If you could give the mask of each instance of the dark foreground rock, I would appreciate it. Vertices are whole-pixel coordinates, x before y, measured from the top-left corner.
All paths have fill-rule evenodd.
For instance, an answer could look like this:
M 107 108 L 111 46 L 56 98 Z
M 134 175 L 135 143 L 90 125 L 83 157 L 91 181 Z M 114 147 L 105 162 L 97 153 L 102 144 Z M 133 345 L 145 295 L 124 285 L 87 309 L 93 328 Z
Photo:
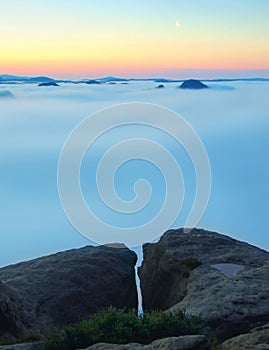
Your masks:
M 0 283 L 0 337 L 6 334 L 16 334 L 19 330 L 23 328 L 23 320 L 25 317 L 24 311 L 22 309 L 22 301 L 18 293 L 11 288 L 1 282 Z
M 116 349 L 125 350 L 208 350 L 212 348 L 209 342 L 204 336 L 200 335 L 191 335 L 189 336 L 173 337 L 161 339 L 155 341 L 148 345 L 143 345 L 135 343 L 128 344 L 124 345 L 112 344 L 106 344 L 102 343 L 91 346 L 84 350 L 118 350 Z
M 63 252 L 10 266 L 0 269 L 0 318 L 0 325 L 4 324 L 3 333 L 12 334 L 23 334 L 31 329 L 36 334 L 47 334 L 53 326 L 63 326 L 89 317 L 89 314 L 96 312 L 100 309 L 112 305 L 118 308 L 137 308 L 137 294 L 134 268 L 137 258 L 135 253 L 126 248 L 116 248 L 103 246 L 95 247 L 88 246 L 83 248 Z
M 139 272 L 143 298 L 144 310 L 158 309 L 185 310 L 187 315 L 197 316 L 206 321 L 221 339 L 226 339 L 247 331 L 251 328 L 269 322 L 269 253 L 253 246 L 216 233 L 195 229 L 189 233 L 185 233 L 181 230 L 172 230 L 165 233 L 158 243 L 143 245 L 144 260 Z
M 204 89 L 208 88 L 208 86 L 200 81 L 198 80 L 192 79 L 191 79 L 184 81 L 179 87 L 179 88 L 184 89 L 193 89 L 197 90 L 200 89 Z
M 269 324 L 267 324 L 263 326 L 258 328 L 253 329 L 250 333 L 246 334 L 243 334 L 228 340 L 223 343 L 221 347 L 221 350 L 230 350 L 234 349 L 239 350 L 259 350 L 257 349 L 264 350 L 269 349 Z
M 44 350 L 44 346 L 42 342 L 34 342 L 36 343 L 31 343 L 17 344 L 5 346 L 0 346 L 0 350 Z

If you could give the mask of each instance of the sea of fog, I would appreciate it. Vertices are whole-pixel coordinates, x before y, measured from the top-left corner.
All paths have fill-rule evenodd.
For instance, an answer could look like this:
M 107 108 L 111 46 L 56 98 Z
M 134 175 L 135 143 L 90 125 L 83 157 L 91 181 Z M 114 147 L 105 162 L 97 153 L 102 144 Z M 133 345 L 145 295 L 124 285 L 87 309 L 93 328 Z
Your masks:
M 59 199 L 57 185 L 57 166 L 62 147 L 72 130 L 86 117 L 102 108 L 125 102 L 144 102 L 158 104 L 173 110 L 186 119 L 197 132 L 205 146 L 210 162 L 212 174 L 212 186 L 210 200 L 198 227 L 217 231 L 269 250 L 269 234 L 267 227 L 269 204 L 269 166 L 268 161 L 269 139 L 269 82 L 240 82 L 208 83 L 210 89 L 197 91 L 177 89 L 178 83 L 165 84 L 165 89 L 155 89 L 156 82 L 137 82 L 95 85 L 77 84 L 63 84 L 59 87 L 39 87 L 33 84 L 23 85 L 0 85 L 0 92 L 9 90 L 15 98 L 0 97 L 0 214 L 0 266 L 67 249 L 92 244 L 75 229 L 66 218 Z M 191 162 L 185 151 L 170 137 L 147 127 L 133 126 L 125 126 L 106 134 L 88 150 L 81 168 L 81 186 L 87 204 L 101 219 L 114 226 L 126 227 L 144 224 L 155 216 L 161 208 L 165 195 L 165 182 L 160 172 L 150 163 L 137 159 L 129 162 L 119 169 L 115 178 L 115 188 L 119 196 L 125 200 L 132 200 L 134 196 L 133 183 L 141 178 L 145 178 L 152 184 L 152 197 L 145 210 L 132 215 L 118 214 L 101 203 L 95 184 L 95 174 L 98 161 L 107 148 L 122 140 L 139 136 L 163 144 L 180 163 L 185 183 L 185 196 L 183 208 L 172 227 L 181 227 L 185 222 L 195 197 L 195 173 Z M 148 237 L 145 231 L 145 242 Z

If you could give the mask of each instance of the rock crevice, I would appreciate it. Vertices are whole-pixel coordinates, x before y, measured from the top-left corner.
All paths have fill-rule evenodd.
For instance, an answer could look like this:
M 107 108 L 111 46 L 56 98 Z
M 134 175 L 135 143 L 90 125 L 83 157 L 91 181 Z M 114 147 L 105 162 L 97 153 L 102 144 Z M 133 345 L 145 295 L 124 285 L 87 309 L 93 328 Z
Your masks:
M 180 309 L 186 312 L 186 315 L 198 316 L 209 324 L 220 338 L 227 338 L 248 330 L 249 328 L 269 321 L 269 253 L 248 244 L 220 234 L 203 230 L 195 229 L 187 234 L 182 229 L 167 231 L 157 243 L 143 245 L 144 259 L 139 272 L 141 283 L 144 310 L 160 309 L 165 310 L 175 310 Z M 197 266 L 186 263 L 190 261 L 197 262 Z

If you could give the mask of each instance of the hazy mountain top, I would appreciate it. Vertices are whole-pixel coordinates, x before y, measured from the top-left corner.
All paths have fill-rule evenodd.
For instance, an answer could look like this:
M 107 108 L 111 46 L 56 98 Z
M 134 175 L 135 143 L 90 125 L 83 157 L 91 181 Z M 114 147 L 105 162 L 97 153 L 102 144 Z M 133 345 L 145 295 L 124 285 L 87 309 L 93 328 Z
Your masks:
M 75 84 L 88 82 L 109 83 L 123 82 L 134 81 L 153 81 L 159 83 L 170 83 L 183 82 L 188 79 L 178 79 L 156 78 L 122 78 L 111 76 L 93 79 L 80 79 L 76 80 L 68 79 L 54 79 L 49 77 L 43 76 L 32 77 L 11 75 L 7 74 L 0 74 L 0 84 L 7 83 L 7 84 L 26 83 L 47 83 L 51 82 L 66 83 L 75 83 Z M 230 78 L 208 79 L 201 79 L 201 81 L 206 82 L 225 82 L 248 81 L 252 81 L 265 82 L 269 81 L 269 78 L 261 78 L 236 78 L 228 79 Z
M 47 77 L 43 76 L 33 77 L 19 76 L 6 74 L 2 74 L 1 73 L 0 78 L 1 83 L 9 82 L 32 83 L 36 83 L 53 82 L 54 80 L 54 79 Z
M 179 86 L 179 88 L 184 89 L 196 89 L 194 90 L 200 89 L 204 89 L 209 87 L 203 83 L 199 80 L 190 79 L 185 81 Z
M 8 90 L 1 90 L 0 93 L 0 98 L 12 98 L 14 97 L 12 93 Z
M 129 79 L 115 77 L 113 76 L 106 76 L 108 77 L 104 77 L 96 80 L 103 82 L 115 82 L 120 81 L 118 82 L 124 81 L 128 81 Z

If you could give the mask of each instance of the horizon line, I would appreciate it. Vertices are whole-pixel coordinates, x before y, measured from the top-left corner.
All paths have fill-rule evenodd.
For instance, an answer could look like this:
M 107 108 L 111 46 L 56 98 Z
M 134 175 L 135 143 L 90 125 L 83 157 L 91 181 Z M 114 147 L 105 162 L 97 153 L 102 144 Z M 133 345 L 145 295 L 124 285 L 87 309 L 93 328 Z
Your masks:
M 141 79 L 163 79 L 176 80 L 197 79 L 201 80 L 224 79 L 269 79 L 269 68 L 253 69 L 207 69 L 185 68 L 183 69 L 165 69 L 146 71 L 141 70 L 141 72 L 135 71 L 121 71 L 109 70 L 90 72 L 78 72 L 80 71 L 60 72 L 39 70 L 22 72 L 17 70 L 13 73 L 1 73 L 0 76 L 10 75 L 22 78 L 48 77 L 55 80 L 79 80 L 88 79 L 95 80 L 112 77 L 129 80 L 134 79 L 140 80 Z
M 56 81 L 59 80 L 75 81 L 92 80 L 103 80 L 107 78 L 125 80 L 156 80 L 160 79 L 177 82 L 178 81 L 188 80 L 190 79 L 207 81 L 214 80 L 247 80 L 254 79 L 269 80 L 269 76 L 260 76 L 256 75 L 245 77 L 240 75 L 236 76 L 230 76 L 224 77 L 226 76 L 208 77 L 199 77 L 195 76 L 183 77 L 171 77 L 163 75 L 141 76 L 133 76 L 109 75 L 103 75 L 87 77 L 87 75 L 84 77 L 68 78 L 70 77 L 56 77 L 52 75 L 48 74 L 44 74 L 24 75 L 8 73 L 0 73 L 0 82 L 2 76 L 10 76 L 10 79 L 2 78 L 2 82 L 11 80 L 13 76 L 16 81 L 15 77 L 28 79 L 37 78 L 48 78 Z M 246 69 L 245 72 L 249 72 Z

